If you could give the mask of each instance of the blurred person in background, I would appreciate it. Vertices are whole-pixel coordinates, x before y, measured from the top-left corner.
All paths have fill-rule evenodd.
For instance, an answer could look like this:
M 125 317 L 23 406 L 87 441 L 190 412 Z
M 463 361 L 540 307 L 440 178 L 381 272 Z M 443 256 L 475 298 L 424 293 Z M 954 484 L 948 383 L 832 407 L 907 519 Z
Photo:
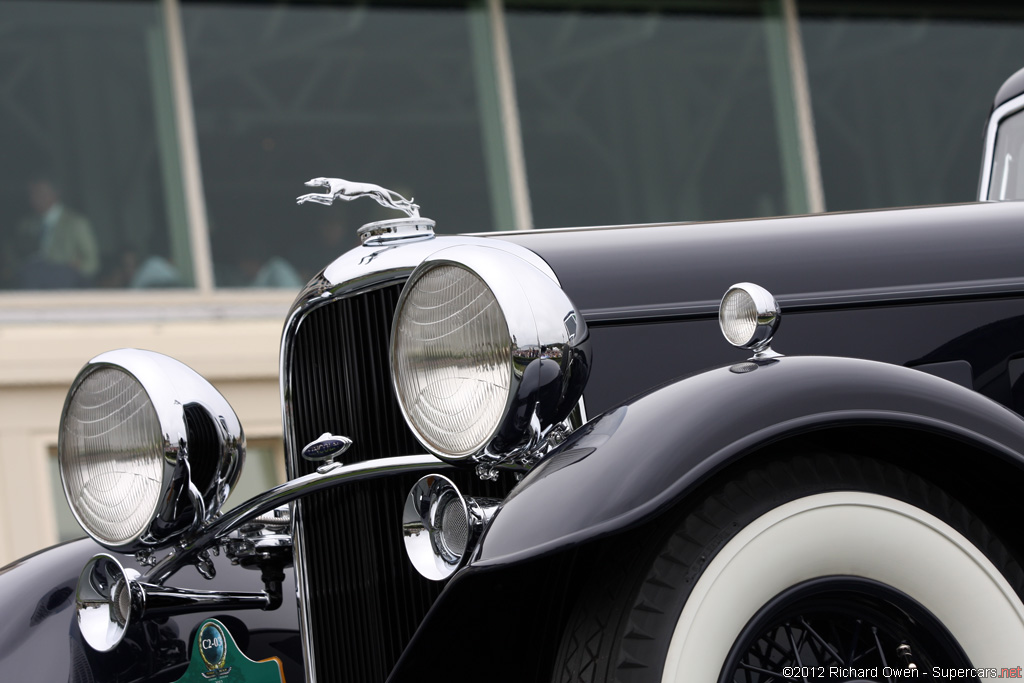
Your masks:
M 90 223 L 86 218 L 63 204 L 58 186 L 50 174 L 38 174 L 30 177 L 27 186 L 29 203 L 33 213 L 20 222 L 12 239 L 4 244 L 4 275 L 7 280 L 6 285 L 26 289 L 66 289 L 90 286 L 98 272 L 100 263 L 98 246 Z

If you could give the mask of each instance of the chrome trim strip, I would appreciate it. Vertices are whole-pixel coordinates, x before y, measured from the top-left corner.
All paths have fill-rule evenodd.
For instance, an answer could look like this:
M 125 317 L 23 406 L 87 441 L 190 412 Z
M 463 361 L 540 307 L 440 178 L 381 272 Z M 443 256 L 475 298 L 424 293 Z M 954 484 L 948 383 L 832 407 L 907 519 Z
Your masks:
M 994 151 L 997 131 L 1002 120 L 1024 108 L 1024 93 L 1009 100 L 994 110 L 990 116 L 986 127 L 984 156 L 978 194 L 978 201 L 988 201 Z
M 293 479 L 260 494 L 239 505 L 206 525 L 186 542 L 176 547 L 175 551 L 159 562 L 142 577 L 143 582 L 161 584 L 174 573 L 194 560 L 197 554 L 260 515 L 267 513 L 282 505 L 316 492 L 351 482 L 370 480 L 407 472 L 450 467 L 446 463 L 428 455 L 417 455 L 377 459 L 318 471 Z
M 293 448 L 294 437 L 292 408 L 286 394 L 291 375 L 292 341 L 305 316 L 317 308 L 334 300 L 363 293 L 405 280 L 424 259 L 435 252 L 452 246 L 469 245 L 509 252 L 531 263 L 560 285 L 551 267 L 534 252 L 513 243 L 488 237 L 464 236 L 438 236 L 432 239 L 389 245 L 363 245 L 341 255 L 308 283 L 291 306 L 282 334 L 279 364 L 280 390 L 287 475 L 292 480 L 298 475 L 297 465 L 300 456 Z M 308 581 L 305 564 L 302 501 L 296 501 L 292 506 L 295 573 L 298 600 L 300 629 L 308 683 L 316 683 L 316 666 L 311 644 L 309 615 L 305 607 L 306 586 Z
M 902 305 L 914 302 L 935 302 L 956 299 L 970 300 L 983 298 L 1024 296 L 1024 280 L 1014 278 L 955 283 L 937 283 L 911 287 L 875 288 L 804 293 L 776 296 L 778 301 L 789 313 L 806 312 L 824 309 L 853 308 Z M 662 322 L 717 317 L 720 300 L 704 300 L 684 303 L 676 302 L 655 305 L 584 309 L 582 313 L 590 327 L 631 322 Z

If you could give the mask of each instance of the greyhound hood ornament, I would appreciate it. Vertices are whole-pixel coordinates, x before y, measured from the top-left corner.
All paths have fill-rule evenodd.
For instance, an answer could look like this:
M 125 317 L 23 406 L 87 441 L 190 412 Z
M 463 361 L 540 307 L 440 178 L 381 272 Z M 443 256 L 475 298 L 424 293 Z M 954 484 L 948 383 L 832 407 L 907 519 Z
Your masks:
M 373 246 L 397 240 L 433 238 L 434 221 L 420 216 L 419 205 L 395 192 L 374 184 L 350 181 L 337 178 L 317 177 L 305 182 L 305 186 L 325 188 L 327 192 L 300 195 L 297 199 L 298 204 L 313 202 L 326 205 L 332 205 L 335 199 L 349 201 L 362 197 L 368 197 L 385 207 L 404 212 L 407 217 L 369 223 L 361 227 L 358 232 L 362 245 Z

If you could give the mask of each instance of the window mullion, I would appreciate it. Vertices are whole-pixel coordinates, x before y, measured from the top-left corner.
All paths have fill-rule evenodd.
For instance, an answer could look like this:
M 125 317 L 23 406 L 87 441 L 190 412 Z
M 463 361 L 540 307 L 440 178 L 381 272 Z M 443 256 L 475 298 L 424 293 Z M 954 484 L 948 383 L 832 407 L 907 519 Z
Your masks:
M 199 292 L 206 294 L 212 293 L 214 283 L 207 217 L 198 148 L 198 144 L 181 19 L 179 0 L 162 0 L 167 36 L 169 66 L 180 159 L 195 285 Z

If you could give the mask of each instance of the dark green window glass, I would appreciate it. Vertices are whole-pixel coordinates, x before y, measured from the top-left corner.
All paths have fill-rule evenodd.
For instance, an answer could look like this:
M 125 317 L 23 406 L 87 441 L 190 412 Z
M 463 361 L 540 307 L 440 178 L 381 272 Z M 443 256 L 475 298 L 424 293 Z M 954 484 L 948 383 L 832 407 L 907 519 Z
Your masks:
M 0 284 L 0 289 L 52 289 L 186 286 L 192 283 L 189 241 L 182 207 L 181 180 L 167 65 L 167 45 L 157 2 L 72 2 L 0 1 Z
M 536 227 L 731 218 L 805 211 L 802 173 L 796 161 L 791 85 L 778 3 L 635 2 L 575 3 L 569 10 L 550 3 L 509 3 L 506 12 L 534 221 Z M 785 150 L 779 140 L 792 142 Z
M 311 191 L 303 182 L 322 175 L 378 184 L 415 199 L 423 215 L 435 219 L 440 233 L 488 230 L 491 226 L 491 212 L 481 133 L 472 30 L 480 12 L 460 5 L 417 6 L 322 4 L 225 5 L 184 2 L 182 11 L 217 286 L 296 286 L 356 242 L 356 229 L 365 222 L 401 216 L 366 199 L 333 205 L 295 204 L 296 196 Z
M 841 210 L 970 201 L 976 197 L 983 149 L 983 129 L 996 91 L 1004 79 L 1024 65 L 1024 15 L 1018 10 L 992 10 L 981 4 L 953 14 L 939 7 L 899 8 L 871 3 L 805 3 L 800 3 L 802 32 L 827 208 Z

